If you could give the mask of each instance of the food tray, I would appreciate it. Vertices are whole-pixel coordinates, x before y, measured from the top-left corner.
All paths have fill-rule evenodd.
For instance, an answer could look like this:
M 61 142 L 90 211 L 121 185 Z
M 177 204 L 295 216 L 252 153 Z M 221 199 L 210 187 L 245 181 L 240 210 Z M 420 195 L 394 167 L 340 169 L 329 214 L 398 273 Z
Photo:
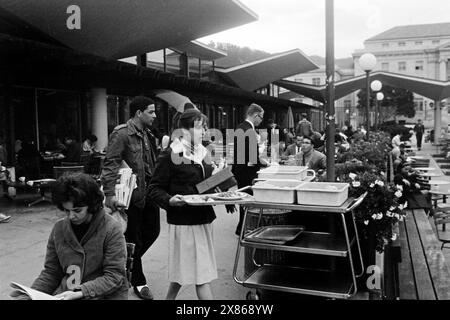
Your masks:
M 301 185 L 297 190 L 297 200 L 298 204 L 304 205 L 321 206 L 333 206 L 338 207 L 342 205 L 348 198 L 348 193 L 349 185 L 346 183 L 313 182 L 312 182 L 308 182 Z
M 273 226 L 267 226 L 259 228 L 253 231 L 249 234 L 245 236 L 244 240 L 249 241 L 265 243 L 274 244 L 284 244 L 295 239 L 305 230 L 304 226 L 296 226 L 288 225 L 290 226 L 282 225 L 277 225 Z
M 300 181 L 305 179 L 307 175 L 308 169 L 307 167 L 297 166 L 271 166 L 271 167 L 258 171 L 258 179 L 272 179 L 279 180 L 283 179 L 292 180 L 298 180 Z
M 292 204 L 296 202 L 296 189 L 301 186 L 304 182 L 296 180 L 266 180 L 266 181 L 258 183 L 252 187 L 255 200 L 261 202 L 281 203 Z
M 243 195 L 238 199 L 236 198 L 228 198 L 228 200 L 224 200 L 217 196 L 217 194 L 211 194 L 201 195 L 197 194 L 193 195 L 184 195 L 183 197 L 188 205 L 197 206 L 219 205 L 236 204 L 244 204 L 250 202 L 255 201 L 254 197 L 246 193 L 240 192 L 238 193 Z

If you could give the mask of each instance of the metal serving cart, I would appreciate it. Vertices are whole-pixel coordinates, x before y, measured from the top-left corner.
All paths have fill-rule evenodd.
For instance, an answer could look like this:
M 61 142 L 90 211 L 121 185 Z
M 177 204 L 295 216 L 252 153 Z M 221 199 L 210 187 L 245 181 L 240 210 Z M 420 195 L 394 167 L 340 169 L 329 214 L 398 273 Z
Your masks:
M 364 272 L 364 267 L 354 214 L 354 210 L 358 207 L 365 198 L 366 193 L 358 198 L 348 198 L 344 204 L 338 207 L 310 206 L 302 205 L 250 202 L 244 204 L 246 211 L 238 243 L 233 272 L 233 277 L 236 282 L 248 288 L 256 289 L 256 294 L 251 291 L 247 294 L 247 299 L 259 299 L 258 290 L 282 291 L 284 292 L 338 299 L 348 299 L 357 293 L 357 284 L 356 279 L 362 276 Z M 267 226 L 260 227 L 261 218 L 264 213 L 264 209 L 279 209 L 300 212 L 312 212 L 323 213 L 337 216 L 337 221 L 342 223 L 343 234 L 336 234 L 324 232 L 304 231 L 299 226 L 300 235 L 291 241 L 280 243 L 276 241 L 254 241 L 255 233 L 267 230 Z M 258 264 L 255 260 L 255 249 L 260 249 L 344 258 L 348 260 L 349 271 L 345 276 L 329 270 L 303 268 L 295 266 L 265 263 Z M 253 264 L 257 268 L 242 280 L 238 278 L 237 271 L 242 247 L 251 248 Z M 246 228 L 249 208 L 259 209 L 257 228 L 247 233 Z M 354 259 L 359 260 L 357 272 L 355 268 Z M 353 228 L 352 236 L 349 233 L 349 228 Z

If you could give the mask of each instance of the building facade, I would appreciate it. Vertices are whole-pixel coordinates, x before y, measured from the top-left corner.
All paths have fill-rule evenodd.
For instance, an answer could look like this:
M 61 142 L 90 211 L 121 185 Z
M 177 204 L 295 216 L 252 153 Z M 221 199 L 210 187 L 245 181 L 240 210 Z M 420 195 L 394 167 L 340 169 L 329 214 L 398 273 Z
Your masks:
M 450 23 L 440 23 L 436 24 L 400 26 L 395 27 L 373 37 L 368 39 L 364 43 L 364 49 L 355 51 L 353 55 L 355 70 L 355 77 L 364 74 L 364 72 L 359 65 L 358 61 L 362 54 L 369 52 L 375 55 L 377 59 L 377 66 L 373 71 L 384 71 L 444 81 L 449 80 L 450 73 L 448 61 L 450 58 Z M 416 110 L 416 116 L 413 118 L 397 118 L 397 120 L 404 120 L 408 123 L 413 123 L 422 118 L 430 128 L 434 118 L 433 101 L 417 94 L 414 94 L 414 102 Z M 449 119 L 448 114 L 450 109 L 445 101 L 442 105 L 442 124 L 445 125 L 449 123 Z

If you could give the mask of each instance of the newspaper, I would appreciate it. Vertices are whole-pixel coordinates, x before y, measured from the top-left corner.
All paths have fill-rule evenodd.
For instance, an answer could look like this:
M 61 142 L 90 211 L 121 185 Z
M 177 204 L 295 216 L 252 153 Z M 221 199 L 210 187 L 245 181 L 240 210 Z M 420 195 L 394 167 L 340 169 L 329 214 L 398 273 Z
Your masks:
M 15 282 L 10 282 L 10 286 L 14 289 L 10 294 L 11 297 L 17 300 L 62 300 L 62 298 L 56 298 L 56 297 L 39 291 L 23 285 L 19 284 Z
M 119 203 L 124 204 L 126 209 L 128 209 L 130 203 L 133 190 L 137 187 L 136 179 L 136 175 L 132 171 L 132 170 L 125 161 L 123 161 L 119 170 L 119 177 L 120 175 L 119 183 L 115 187 L 115 196 Z

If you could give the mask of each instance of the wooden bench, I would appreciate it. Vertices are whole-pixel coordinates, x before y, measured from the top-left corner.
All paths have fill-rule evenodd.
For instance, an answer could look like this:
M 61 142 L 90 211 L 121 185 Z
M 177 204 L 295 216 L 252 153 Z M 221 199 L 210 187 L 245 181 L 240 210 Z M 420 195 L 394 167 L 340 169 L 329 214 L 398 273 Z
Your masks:
M 399 239 L 401 251 L 401 261 L 398 265 L 398 296 L 400 300 L 446 300 L 450 299 L 450 273 L 443 254 L 440 248 L 441 244 L 438 240 L 430 222 L 423 209 L 415 209 L 411 210 L 407 210 L 407 215 L 405 220 L 399 223 Z

